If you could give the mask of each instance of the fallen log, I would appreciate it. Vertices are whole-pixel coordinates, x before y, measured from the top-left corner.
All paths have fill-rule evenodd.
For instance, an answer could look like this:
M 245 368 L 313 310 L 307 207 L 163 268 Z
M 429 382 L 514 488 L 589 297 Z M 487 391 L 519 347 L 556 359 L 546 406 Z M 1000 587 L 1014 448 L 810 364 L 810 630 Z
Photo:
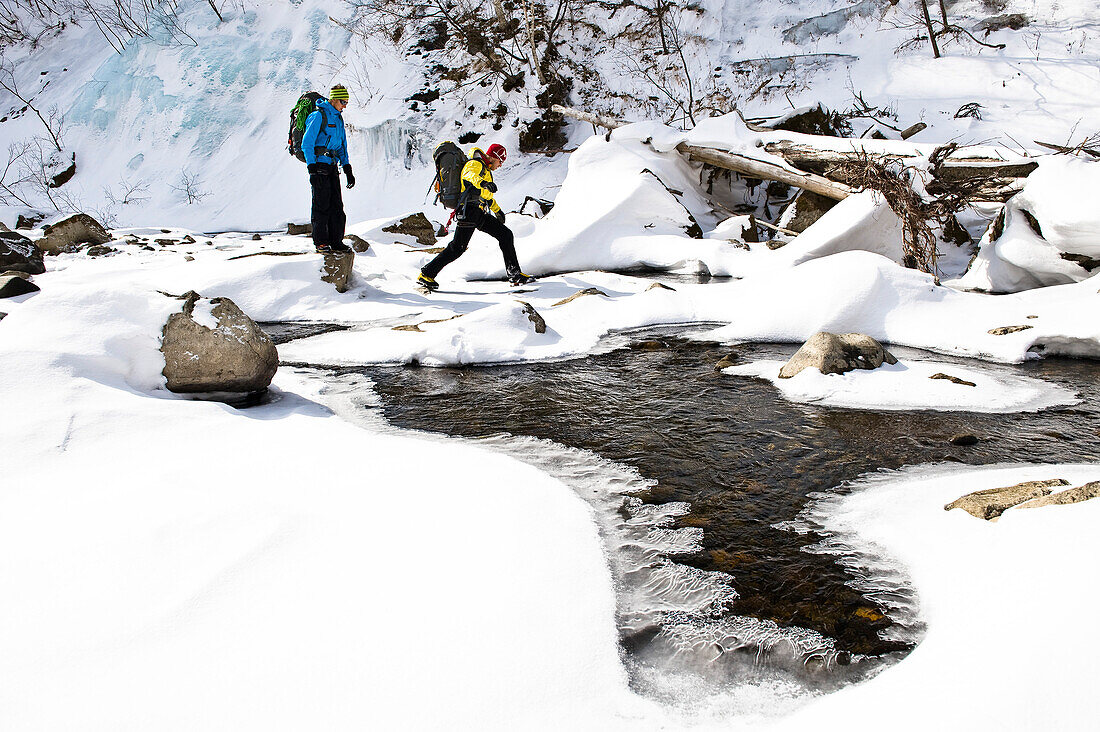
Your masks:
M 690 159 L 733 171 L 751 177 L 780 182 L 836 200 L 842 200 L 856 191 L 852 187 L 817 174 L 793 170 L 771 163 L 744 156 L 717 150 L 713 148 L 689 145 L 681 142 L 676 148 L 679 152 L 688 155 Z
M 1023 180 L 1039 166 L 1037 162 L 1013 162 L 984 157 L 957 157 L 944 159 L 935 170 L 935 179 L 927 185 L 930 193 L 944 192 L 956 184 L 969 183 L 978 186 L 974 191 L 975 200 L 1003 202 L 1017 193 L 1022 187 Z M 865 157 L 880 163 L 915 160 L 917 155 L 869 152 L 861 150 L 842 151 L 818 148 L 807 144 L 783 140 L 765 144 L 764 150 L 785 160 L 792 165 L 840 182 L 850 183 L 843 175 L 844 167 Z
M 911 159 L 916 155 L 874 153 L 855 150 L 843 151 L 819 148 L 807 144 L 784 140 L 764 144 L 765 151 L 781 157 L 792 165 L 813 168 L 852 162 L 863 154 L 882 161 Z M 1011 162 L 985 157 L 955 157 L 944 160 L 940 167 L 944 180 L 954 181 L 972 178 L 1025 178 L 1039 166 L 1036 162 Z
M 686 155 L 691 159 L 751 177 L 780 182 L 817 193 L 835 200 L 841 200 L 855 192 L 851 187 L 816 174 L 789 169 L 772 163 L 707 147 L 696 146 L 681 143 L 676 146 L 677 151 Z M 613 130 L 625 124 L 621 121 L 554 104 L 552 110 L 565 116 Z

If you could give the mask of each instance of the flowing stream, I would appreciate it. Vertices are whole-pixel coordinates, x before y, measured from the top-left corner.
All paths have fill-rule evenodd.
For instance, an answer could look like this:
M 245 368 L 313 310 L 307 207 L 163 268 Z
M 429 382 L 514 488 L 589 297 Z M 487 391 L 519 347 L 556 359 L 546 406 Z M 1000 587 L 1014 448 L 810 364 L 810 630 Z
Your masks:
M 564 481 L 594 507 L 618 593 L 617 617 L 624 657 L 636 690 L 681 705 L 687 688 L 695 695 L 754 682 L 822 692 L 860 679 L 903 657 L 921 639 L 918 600 L 902 570 L 816 531 L 802 514 L 816 497 L 847 491 L 847 484 L 865 473 L 930 463 L 1066 462 L 1095 460 L 1099 454 L 1100 363 L 1053 359 L 1014 366 L 983 364 L 983 368 L 1045 379 L 1079 392 L 1081 405 L 1035 413 L 1001 414 L 850 410 L 790 403 L 765 381 L 720 374 L 713 366 L 731 347 L 691 340 L 666 330 L 629 334 L 617 350 L 568 361 L 478 368 L 381 367 L 326 373 L 337 392 L 371 392 L 362 409 L 380 411 L 387 425 L 470 440 L 533 464 Z M 790 357 L 796 346 L 756 344 L 734 347 L 742 360 Z M 965 363 L 972 368 L 976 362 L 892 348 L 899 357 Z M 961 432 L 978 436 L 977 445 L 957 446 L 950 439 Z M 283 340 L 310 333 L 292 329 L 274 333 Z M 431 465 L 427 470 L 446 481 L 447 465 Z

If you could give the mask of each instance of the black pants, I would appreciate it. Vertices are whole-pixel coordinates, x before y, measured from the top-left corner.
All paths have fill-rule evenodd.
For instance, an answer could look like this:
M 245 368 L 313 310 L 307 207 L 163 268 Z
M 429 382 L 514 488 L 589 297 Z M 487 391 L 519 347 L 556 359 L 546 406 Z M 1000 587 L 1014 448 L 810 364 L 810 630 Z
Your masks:
M 312 235 L 315 246 L 339 244 L 343 240 L 346 222 L 346 218 L 342 202 L 340 179 L 336 165 L 323 165 L 329 172 L 325 174 L 314 173 L 309 175 L 312 192 L 312 206 L 311 213 Z
M 424 274 L 434 279 L 443 268 L 461 256 L 467 249 L 475 228 L 488 234 L 496 239 L 502 252 L 506 269 L 509 276 L 519 273 L 520 269 L 514 245 L 514 236 L 509 228 L 475 204 L 468 204 L 459 210 L 456 232 L 449 245 L 421 270 Z

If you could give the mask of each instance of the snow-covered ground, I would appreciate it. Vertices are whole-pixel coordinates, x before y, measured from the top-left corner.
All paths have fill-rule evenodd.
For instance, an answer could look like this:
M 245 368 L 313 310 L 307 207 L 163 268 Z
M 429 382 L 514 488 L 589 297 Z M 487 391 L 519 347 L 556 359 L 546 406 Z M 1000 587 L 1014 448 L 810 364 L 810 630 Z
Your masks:
M 222 24 L 197 2 L 185 12 L 196 46 L 143 37 L 114 54 L 93 28 L 71 27 L 33 49 L 4 49 L 23 90 L 65 114 L 65 150 L 77 153 L 78 170 L 65 195 L 114 218 L 114 254 L 49 256 L 38 293 L 0 301 L 0 441 L 9 457 L 0 490 L 0 728 L 18 730 L 107 729 L 793 729 L 865 726 L 1090 730 L 1100 706 L 1091 690 L 1100 638 L 1076 617 L 1095 604 L 1090 534 L 1100 502 L 1009 512 L 994 525 L 942 506 L 966 492 L 1040 478 L 1100 480 L 1098 465 L 926 466 L 868 477 L 848 497 L 819 499 L 804 514 L 805 526 L 914 581 L 927 634 L 913 654 L 868 682 L 821 697 L 798 690 L 733 688 L 673 709 L 633 691 L 620 658 L 613 579 L 594 513 L 565 483 L 521 461 L 456 440 L 432 440 L 346 419 L 315 373 L 283 365 L 268 403 L 244 410 L 175 396 L 164 389 L 161 327 L 185 290 L 231 299 L 255 320 L 337 322 L 351 327 L 280 346 L 283 363 L 469 365 L 564 359 L 616 347 L 632 329 L 677 324 L 708 340 L 801 342 L 819 331 L 867 333 L 887 344 L 975 359 L 965 367 L 921 357 L 875 371 L 774 381 L 792 399 L 873 409 L 1037 410 L 1076 402 L 1065 388 L 991 367 L 1049 355 L 1100 356 L 1100 220 L 1092 203 L 1100 163 L 1048 156 L 1006 210 L 1002 235 L 988 233 L 968 273 L 969 250 L 946 251 L 944 280 L 902 267 L 900 221 L 873 193 L 854 195 L 781 249 L 740 240 L 741 220 L 712 206 L 696 169 L 672 149 L 680 141 L 754 152 L 770 138 L 729 115 L 704 119 L 690 132 L 648 122 L 599 135 L 575 124 L 568 155 L 520 156 L 511 122 L 531 112 L 531 87 L 503 97 L 513 109 L 498 136 L 514 153 L 498 177 L 509 212 L 528 194 L 556 201 L 542 220 L 510 213 L 521 264 L 540 281 L 515 291 L 505 285 L 497 246 L 481 233 L 428 297 L 413 288 L 417 271 L 433 255 L 385 227 L 412 210 L 442 221 L 445 211 L 424 203 L 431 146 L 473 125 L 492 100 L 445 94 L 428 112 L 408 109 L 428 61 L 361 45 L 327 18 L 343 8 L 331 0 L 253 0 L 228 8 Z M 776 116 L 799 104 L 863 97 L 929 129 L 911 141 L 867 141 L 866 146 L 921 156 L 943 141 L 979 144 L 1005 159 L 1037 155 L 1033 140 L 1073 144 L 1100 127 L 1099 19 L 1093 3 L 1008 0 L 1002 10 L 1030 14 L 1030 26 L 989 36 L 1008 48 L 893 51 L 912 34 L 857 2 L 840 11 L 824 0 L 771 4 L 708 0 L 695 64 L 729 83 L 750 116 Z M 346 193 L 351 231 L 369 241 L 345 294 L 318 280 L 321 260 L 305 237 L 242 234 L 308 218 L 308 187 L 300 165 L 283 152 L 286 112 L 302 89 L 360 80 L 347 118 L 358 187 Z M 33 114 L 15 114 L 0 123 L 0 139 L 13 144 L 41 131 Z M 600 51 L 592 66 L 626 94 L 639 91 Z M 772 378 L 779 363 L 734 366 L 728 373 Z M 969 22 L 989 13 L 964 0 L 949 9 Z M 630 119 L 637 110 L 625 95 L 608 111 Z M 820 57 L 812 66 L 783 66 L 787 54 Z M 981 117 L 954 116 L 960 105 L 978 101 Z M 700 278 L 635 276 L 638 268 Z M 0 210 L 7 225 L 27 207 Z M 939 371 L 976 384 L 929 378 Z

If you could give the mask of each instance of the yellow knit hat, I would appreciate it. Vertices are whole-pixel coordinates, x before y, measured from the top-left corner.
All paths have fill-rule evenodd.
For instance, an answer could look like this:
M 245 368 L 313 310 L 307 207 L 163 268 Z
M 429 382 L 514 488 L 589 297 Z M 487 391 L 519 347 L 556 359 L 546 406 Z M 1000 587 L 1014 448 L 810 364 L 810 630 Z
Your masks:
M 343 85 L 337 84 L 332 87 L 329 97 L 332 100 L 341 100 L 346 102 L 350 100 L 349 92 Z

